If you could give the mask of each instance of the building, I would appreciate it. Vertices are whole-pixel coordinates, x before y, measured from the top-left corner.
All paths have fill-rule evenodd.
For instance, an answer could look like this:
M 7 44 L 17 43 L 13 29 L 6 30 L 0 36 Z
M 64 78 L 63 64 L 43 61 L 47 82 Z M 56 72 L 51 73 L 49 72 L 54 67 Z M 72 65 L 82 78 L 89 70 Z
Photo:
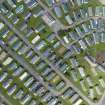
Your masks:
M 86 50 L 87 48 L 86 43 L 85 45 L 85 41 L 84 43 L 81 39 L 79 42 L 79 43 L 81 47 L 81 49 Z
M 73 24 L 73 21 L 71 17 L 69 16 L 71 15 L 66 15 L 65 18 L 67 22 L 69 25 Z
M 55 6 L 54 9 L 54 11 L 56 15 L 58 18 L 62 17 L 62 12 L 60 6 Z

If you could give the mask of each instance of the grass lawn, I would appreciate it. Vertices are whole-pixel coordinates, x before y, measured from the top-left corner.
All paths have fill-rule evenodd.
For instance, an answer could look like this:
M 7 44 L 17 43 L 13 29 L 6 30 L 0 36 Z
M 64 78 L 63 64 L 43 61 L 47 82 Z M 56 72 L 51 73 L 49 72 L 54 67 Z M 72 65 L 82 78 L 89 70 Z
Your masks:
M 101 44 L 93 45 L 91 48 L 90 47 L 88 52 L 94 57 L 96 57 L 97 53 L 98 53 L 105 50 L 105 43 L 99 43 Z

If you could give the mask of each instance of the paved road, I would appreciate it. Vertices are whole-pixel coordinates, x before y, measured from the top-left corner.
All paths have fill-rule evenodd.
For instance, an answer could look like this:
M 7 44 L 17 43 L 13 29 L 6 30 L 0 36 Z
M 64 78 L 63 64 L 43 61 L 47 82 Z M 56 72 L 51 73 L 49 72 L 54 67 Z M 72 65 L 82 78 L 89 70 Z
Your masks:
M 78 91 L 79 94 L 89 103 L 91 104 L 89 105 L 94 105 L 91 101 L 80 92 L 70 81 L 66 78 L 65 77 L 63 74 L 58 71 L 58 68 L 53 66 L 43 55 L 34 48 L 32 48 L 34 47 L 30 45 L 31 48 L 34 49 L 35 52 L 43 58 L 43 60 L 45 60 L 51 67 L 52 68 L 66 81 L 68 85 L 70 85 L 72 87 L 77 91 Z M 77 22 L 70 26 L 62 26 L 62 25 L 58 19 L 54 16 L 51 11 L 49 11 L 49 10 L 43 3 L 39 2 L 42 6 L 43 7 L 47 10 L 47 11 L 51 13 L 51 15 L 53 15 L 53 16 L 62 27 L 62 29 L 66 30 L 67 29 L 74 27 L 77 25 L 78 25 L 84 22 L 89 20 L 89 18 L 88 18 L 85 20 L 83 20 L 79 22 Z M 26 44 L 30 44 L 29 43 L 23 36 L 22 39 Z M 14 32 L 17 33 L 18 33 L 19 37 L 21 34 L 16 30 L 15 31 L 13 27 L 10 28 L 13 29 Z M 12 26 L 6 23 L 8 22 L 5 23 L 8 25 L 10 26 L 8 27 Z M 61 41 L 61 39 L 59 39 L 60 37 L 57 38 Z M 16 31 L 17 31 L 17 32 L 16 32 Z M 20 34 L 20 35 L 19 35 L 19 34 Z
M 45 10 L 46 10 L 51 13 L 51 14 L 56 20 L 59 24 L 60 26 L 60 23 L 62 27 L 60 28 L 63 30 L 67 30 L 77 26 L 80 24 L 81 24 L 91 19 L 98 19 L 103 17 L 90 17 L 77 22 L 73 23 L 73 25 L 67 26 L 63 26 L 61 22 L 57 19 L 49 9 L 50 8 L 47 8 L 40 0 L 39 4 L 40 2 L 41 6 L 45 8 Z M 70 48 L 71 45 L 67 46 L 69 45 L 66 46 L 64 42 L 65 41 L 60 40 L 62 39 L 56 34 L 58 33 L 54 31 L 56 33 L 55 36 L 59 39 L 62 44 L 63 45 L 67 47 L 68 48 Z M 67 83 L 71 85 L 70 81 L 69 81 L 65 78 L 58 72 L 57 72 Z M 87 33 L 81 38 L 83 38 L 90 34 L 94 32 L 94 31 L 89 32 L 91 33 Z M 105 30 L 101 29 L 103 30 L 98 30 L 95 32 L 100 32 L 105 31 Z M 47 59 L 44 58 L 45 61 L 49 64 L 47 60 Z M 102 105 L 105 105 L 105 104 L 103 104 L 105 101 L 105 100 L 103 102 L 102 100 Z M 74 42 L 73 43 L 73 44 L 77 42 L 78 40 Z M 56 68 L 53 67 L 54 71 Z M 104 98 L 105 99 L 105 96 L 103 96 Z M 88 102 L 90 103 L 89 99 Z M 84 98 L 87 100 L 85 97 Z M 91 105 L 93 104 L 92 102 Z M 52 66 L 51 64 L 50 66 Z M 74 85 L 73 87 L 75 87 Z M 59 4 L 60 4 L 60 3 L 59 2 Z M 58 4 L 57 3 L 57 5 L 58 5 Z M 73 84 L 72 83 L 72 85 L 73 85 Z M 77 90 L 77 89 L 76 88 L 76 90 Z M 95 103 L 95 105 L 96 105 L 96 104 Z M 100 104 L 99 103 L 99 105 L 100 105 Z
M 97 16 L 93 16 L 91 17 L 85 18 L 79 21 L 74 22 L 72 25 L 67 26 L 63 26 L 62 30 L 67 30 L 77 26 L 88 21 L 92 19 L 105 19 L 105 16 L 100 16 L 102 17 L 99 16 L 95 17 Z
M 2 4 L 3 0 L 0 0 L 0 4 Z
M 18 55 L 12 50 L 4 44 L 3 44 L 1 40 L 0 39 L 0 44 L 3 48 L 4 49 L 15 59 L 19 62 L 20 62 L 21 65 L 27 70 L 28 70 L 28 72 L 32 75 L 41 83 L 49 90 L 50 90 L 53 95 L 55 96 L 59 96 L 61 94 L 59 93 L 49 86 L 49 84 L 42 79 L 44 78 L 41 78 L 41 76 L 37 74 L 33 68 L 22 58 Z
M 46 5 L 41 2 L 41 0 L 38 0 L 39 4 L 47 11 L 51 14 L 56 21 L 56 23 L 58 27 L 59 28 L 51 28 L 54 30 L 52 31 L 56 33 L 55 35 L 58 40 L 59 40 L 62 45 L 68 49 L 72 46 L 70 44 L 66 45 L 64 41 L 61 39 L 57 33 L 60 29 L 61 30 L 67 30 L 77 26 L 81 24 L 90 20 L 90 19 L 94 19 L 105 18 L 105 17 L 98 17 L 92 16 L 94 17 L 88 17 L 79 21 L 74 22 L 72 25 L 64 26 L 59 20 L 59 18 L 58 20 L 54 14 L 53 14 L 51 10 L 52 8 L 53 7 L 50 8 L 46 6 Z M 59 3 L 55 5 L 59 5 L 63 2 L 58 2 Z M 72 44 L 76 43 L 78 40 L 73 42 L 72 43 Z M 84 34 L 84 36 L 83 39 L 85 36 Z M 61 29 L 60 28 L 61 25 Z M 86 34 L 87 34 L 87 33 L 86 32 Z M 56 25 L 55 25 L 55 26 L 56 26 Z
M 101 99 L 97 105 L 105 105 L 105 91 L 104 94 Z
M 58 67 L 55 67 L 43 56 L 41 52 L 36 49 L 26 38 L 24 34 L 23 36 L 20 32 L 21 31 L 19 31 L 12 26 L 0 13 L 0 18 L 8 25 L 11 30 L 12 30 L 24 41 L 28 47 L 33 49 L 35 53 L 37 53 L 46 63 L 50 65 L 51 68 L 55 70 L 56 73 L 57 71 L 57 74 L 62 75 L 60 76 L 64 78 L 64 75 L 63 77 L 62 73 L 59 72 L 57 68 Z
M 13 55 L 13 58 L 20 62 L 23 66 L 25 68 L 27 68 L 25 69 L 29 71 L 28 72 L 32 75 L 38 80 L 41 82 L 39 83 L 42 83 L 50 92 L 51 90 L 51 92 L 54 96 L 58 96 L 62 95 L 62 93 L 66 90 L 68 90 L 66 89 L 70 87 L 69 86 L 65 86 L 60 92 L 56 91 L 53 87 L 50 87 L 48 82 L 44 81 L 42 77 L 36 73 L 34 69 L 26 62 L 24 62 L 26 61 L 14 52 L 8 47 L 4 44 L 3 45 L 1 40 L 0 42 L 0 44 L 7 52 L 8 50 L 8 52 L 12 57 Z
M 57 20 L 57 18 L 48 7 L 44 4 L 43 3 L 41 0 L 37 0 L 40 5 L 44 8 L 47 13 L 48 11 L 51 15 L 51 17 L 52 15 L 54 19 L 55 19 L 59 26 L 57 27 L 61 27 L 62 29 L 63 25 L 59 20 L 58 18 Z
M 53 14 L 51 10 L 51 8 L 49 8 L 44 4 L 40 1 L 42 0 L 38 0 L 39 3 L 45 10 L 46 11 L 50 13 L 56 21 L 56 22 L 52 27 L 53 32 L 54 32 L 56 37 L 60 42 L 62 45 L 68 49 L 70 47 L 64 44 L 66 43 L 59 37 L 58 32 L 60 30 L 68 30 L 68 29 L 73 27 L 84 22 L 89 20 L 89 18 L 88 18 L 84 20 L 82 20 L 78 22 L 76 22 L 72 25 L 68 26 L 64 26 Z M 57 5 L 62 3 L 63 2 L 59 2 Z M 57 27 L 57 28 L 56 29 L 56 27 Z
M 57 39 L 61 41 L 60 42 L 63 46 L 68 47 L 66 46 L 65 45 L 63 40 L 61 40 L 61 39 L 57 33 L 59 30 L 64 29 L 64 25 L 58 20 L 60 19 L 56 19 L 58 18 L 53 14 L 51 10 L 52 8 L 53 7 L 50 8 L 46 6 L 46 5 L 41 2 L 41 0 L 38 0 L 39 4 L 45 9 L 45 12 L 49 12 L 54 19 L 55 19 L 55 23 L 51 26 L 53 32 L 54 32 Z M 62 3 L 62 2 L 57 3 L 59 4 L 55 4 L 58 5 Z
M 88 35 L 93 33 L 94 32 L 100 32 L 105 31 L 104 29 L 100 29 L 102 30 L 98 29 L 98 30 L 91 30 L 90 32 L 86 33 L 81 37 L 77 40 L 76 40 L 69 44 L 67 44 L 61 39 L 57 33 L 58 32 L 54 32 L 57 34 L 55 35 L 58 40 L 60 41 L 63 46 L 69 49 L 70 49 L 71 46 L 79 41 L 79 40 L 84 38 Z M 105 17 L 90 17 L 90 18 L 82 20 L 79 22 L 72 24 L 74 25 L 66 26 L 66 31 L 67 30 L 79 25 L 80 24 L 81 24 L 91 19 L 99 19 L 100 18 L 105 19 Z M 65 30 L 65 28 L 63 29 L 61 30 Z
M 105 32 L 105 29 L 99 29 L 95 30 L 90 30 L 90 32 L 86 33 L 81 37 L 78 38 L 78 40 L 76 40 L 68 44 L 67 44 L 59 37 L 60 36 L 56 34 L 58 33 L 54 34 L 56 37 L 65 48 L 70 49 L 72 45 L 76 44 L 76 42 L 77 44 L 79 40 L 84 38 L 89 35 L 94 33 L 95 32 Z
M 61 30 L 67 30 L 77 26 L 92 19 L 97 19 L 101 18 L 105 19 L 104 15 L 103 17 L 98 17 L 92 16 L 94 17 L 89 17 L 79 21 L 75 22 L 71 25 L 69 26 L 65 26 L 63 25 Z M 55 34 L 56 38 L 60 41 L 63 46 L 69 49 L 71 46 L 79 41 L 79 39 L 69 44 L 65 44 L 63 40 L 61 39 L 57 33 L 57 31 L 53 31 L 57 34 Z M 88 35 L 93 33 L 94 32 L 103 32 L 104 31 L 105 33 L 105 29 L 100 29 L 102 30 L 98 29 L 100 30 L 92 30 L 88 33 L 85 34 L 82 38 L 82 39 Z M 105 105 L 105 93 L 102 98 L 98 104 L 95 105 Z M 62 2 L 60 2 L 56 4 L 49 8 L 50 10 L 50 11 L 56 6 L 62 4 Z
M 59 30 L 66 30 L 70 29 L 79 25 L 83 23 L 89 21 L 87 20 L 94 19 L 105 18 L 105 17 L 98 17 L 92 16 L 94 17 L 88 17 L 79 21 L 74 22 L 72 25 L 65 26 L 61 23 L 59 19 L 57 19 L 57 17 L 53 14 L 51 10 L 53 7 L 50 8 L 48 7 L 44 4 L 42 4 L 44 3 L 40 1 L 42 0 L 38 0 L 39 4 L 47 11 L 51 14 L 56 21 L 55 27 L 57 24 L 58 28 L 54 27 L 52 27 L 53 31 L 54 32 L 56 37 L 65 48 L 69 49 L 71 46 L 70 44 L 66 45 L 68 44 L 64 44 L 66 43 L 61 39 L 57 33 Z M 59 5 L 63 3 L 61 2 L 56 3 L 58 4 L 54 4 L 57 5 Z M 72 44 L 76 43 L 78 40 L 73 42 L 72 43 Z M 83 39 L 85 36 L 84 34 L 84 36 Z M 60 28 L 61 26 L 61 29 Z
M 49 62 L 37 49 L 32 45 L 30 43 L 23 35 L 10 24 L 4 17 L 3 18 L 1 14 L 0 13 L 0 18 L 4 19 L 3 20 L 10 28 L 11 29 L 21 38 L 23 39 L 23 40 L 30 49 L 31 47 L 34 51 L 35 52 L 42 58 L 44 58 L 44 60 L 47 60 L 47 65 Z M 62 91 L 58 92 L 57 91 L 53 92 L 55 91 L 51 89 L 51 87 L 49 87 L 49 85 L 46 83 L 47 86 L 45 86 L 50 88 L 49 89 L 50 90 L 51 90 L 54 95 L 57 96 L 61 95 L 61 93 L 63 93 L 68 87 L 68 85 L 64 87 L 66 88 L 62 89 Z M 53 64 L 51 68 L 53 69 Z M 21 60 L 20 61 L 23 59 L 20 57 Z M 55 72 L 57 70 L 56 68 Z M 33 73 L 33 72 L 31 73 L 32 75 Z M 27 63 L 26 66 L 28 65 Z M 45 84 L 44 82 L 43 85 Z M 17 56 L 16 58 L 18 58 Z M 29 66 L 28 68 L 30 68 Z M 36 77 L 38 77 L 37 75 Z M 16 54 L 15 55 L 16 57 Z M 32 70 L 31 69 L 31 71 L 32 71 Z M 37 74 L 38 73 L 36 73 L 36 74 Z M 41 78 L 41 77 L 40 76 L 40 78 Z M 34 73 L 35 73 L 35 72 L 34 72 Z
M 99 29 L 95 30 L 91 30 L 89 33 L 85 33 L 82 37 L 77 40 L 76 40 L 69 44 L 65 44 L 65 47 L 66 45 L 69 49 L 73 44 L 77 43 L 80 39 L 82 39 L 91 34 L 94 32 L 105 32 L 105 29 Z
M 73 24 L 68 26 L 64 26 L 56 16 L 52 13 L 51 8 L 50 8 L 44 4 L 43 3 L 41 0 L 38 0 L 38 2 L 45 10 L 46 11 L 50 13 L 56 21 L 57 22 L 58 22 L 60 26 L 58 27 L 61 27 L 61 30 L 67 30 L 79 25 L 80 24 L 81 24 L 91 19 L 96 19 L 101 18 L 103 17 L 98 17 L 92 16 L 94 17 L 88 17 L 79 21 L 74 22 Z M 58 4 L 55 5 L 60 5 L 62 3 L 60 2 L 58 2 Z
M 35 53 L 36 52 L 49 66 L 63 79 L 66 83 L 66 86 L 69 86 L 73 88 L 81 97 L 91 105 L 94 105 L 94 103 L 80 91 L 73 83 L 62 74 L 59 70 L 59 68 L 51 64 L 48 60 L 49 59 L 44 58 L 46 57 L 42 55 L 41 52 L 40 52 L 27 40 L 24 35 L 21 34 L 20 31 L 19 31 L 12 26 L 2 15 L 3 14 L 0 14 L 0 18 L 9 26 L 9 28 L 15 32 L 27 45 L 28 47 L 33 49 Z
M 1 101 L 5 102 L 9 105 L 13 105 L 2 93 L 0 89 L 0 95 Z M 0 103 L 0 105 L 1 105 L 1 104 Z

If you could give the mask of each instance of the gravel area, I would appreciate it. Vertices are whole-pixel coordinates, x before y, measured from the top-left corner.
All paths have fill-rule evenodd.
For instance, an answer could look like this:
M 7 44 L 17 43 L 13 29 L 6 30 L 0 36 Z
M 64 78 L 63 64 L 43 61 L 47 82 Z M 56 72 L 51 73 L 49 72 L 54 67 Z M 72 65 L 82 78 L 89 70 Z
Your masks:
M 105 5 L 105 0 L 100 0 L 101 3 Z

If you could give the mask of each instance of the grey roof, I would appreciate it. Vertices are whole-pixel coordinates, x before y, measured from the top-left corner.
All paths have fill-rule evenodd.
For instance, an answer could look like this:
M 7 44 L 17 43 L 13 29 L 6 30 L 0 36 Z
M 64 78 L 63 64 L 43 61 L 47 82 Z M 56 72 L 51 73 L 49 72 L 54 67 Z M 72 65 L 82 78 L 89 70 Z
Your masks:
M 23 31 L 28 27 L 26 23 L 22 24 L 20 27 L 20 31 Z
M 29 37 L 33 34 L 33 30 L 31 29 L 27 29 L 26 37 Z
M 8 41 L 9 45 L 11 45 L 17 41 L 18 39 L 19 38 L 15 35 L 13 35 L 9 37 Z
M 26 54 L 26 58 L 30 58 L 33 54 L 34 52 L 32 50 L 28 50 L 30 51 Z
M 55 14 L 56 12 L 57 17 L 61 17 L 62 16 L 62 12 L 60 6 L 55 6 L 54 9 Z
M 30 101 L 29 105 L 35 105 L 36 103 L 36 99 L 35 101 L 34 99 Z
M 24 45 L 19 49 L 19 51 L 18 52 L 22 54 L 24 54 L 29 50 L 28 46 Z
M 26 12 L 23 17 L 25 20 L 29 19 L 31 15 L 31 12 Z
M 67 0 L 63 0 L 62 7 L 65 13 L 68 13 L 69 12 L 69 8 L 67 4 Z
M 51 68 L 47 67 L 41 71 L 43 75 L 46 75 L 52 71 Z
M 18 41 L 11 47 L 16 51 L 22 46 L 22 41 Z
M 101 35 L 101 41 L 104 42 L 105 42 L 105 33 L 104 31 Z
M 13 76 L 19 76 L 23 73 L 24 69 L 22 67 L 18 67 L 15 71 L 14 69 Z
M 8 93 L 10 95 L 11 95 L 16 91 L 17 87 L 17 85 L 15 84 L 13 85 L 10 87 L 9 86 Z
M 15 70 L 17 67 L 17 63 L 15 62 L 13 62 L 8 65 L 8 69 L 11 71 Z
M 72 96 L 75 92 L 72 88 L 68 88 L 63 94 L 63 98 L 66 99 L 68 97 Z
M 7 14 L 7 16 L 10 20 L 11 16 L 12 18 L 14 14 L 13 13 L 13 12 L 9 11 Z

